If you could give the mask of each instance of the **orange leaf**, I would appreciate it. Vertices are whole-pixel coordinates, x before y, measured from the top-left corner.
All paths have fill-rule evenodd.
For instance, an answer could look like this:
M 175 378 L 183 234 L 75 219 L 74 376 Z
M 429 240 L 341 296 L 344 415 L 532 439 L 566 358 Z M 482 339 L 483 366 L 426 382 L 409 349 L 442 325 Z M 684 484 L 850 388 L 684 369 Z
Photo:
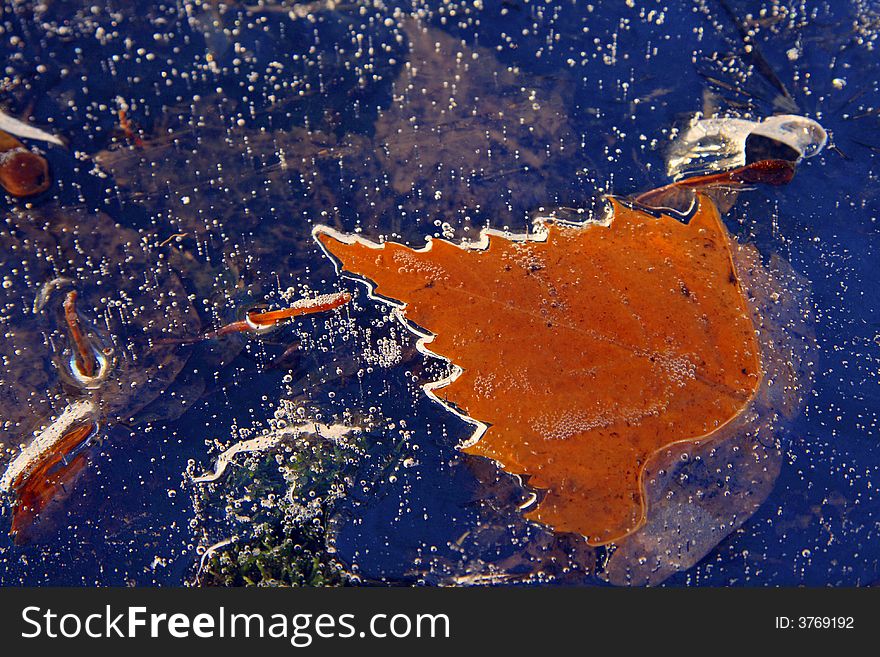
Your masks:
M 432 333 L 424 339 L 431 351 L 461 368 L 451 380 L 433 386 L 442 400 L 475 421 L 479 428 L 463 451 L 495 459 L 506 471 L 527 476 L 529 485 L 545 493 L 527 516 L 558 531 L 583 534 L 591 544 L 605 544 L 632 533 L 646 520 L 643 467 L 655 452 L 680 441 L 700 442 L 739 414 L 761 382 L 760 352 L 750 314 L 731 258 L 730 239 L 714 205 L 704 195 L 688 224 L 666 215 L 656 216 L 612 201 L 611 221 L 579 225 L 547 224 L 538 236 L 504 236 L 486 230 L 481 244 L 458 246 L 436 238 L 417 251 L 393 242 L 379 245 L 319 227 L 315 235 L 328 252 L 340 260 L 343 269 L 373 281 L 375 294 L 401 302 L 400 313 L 411 323 Z

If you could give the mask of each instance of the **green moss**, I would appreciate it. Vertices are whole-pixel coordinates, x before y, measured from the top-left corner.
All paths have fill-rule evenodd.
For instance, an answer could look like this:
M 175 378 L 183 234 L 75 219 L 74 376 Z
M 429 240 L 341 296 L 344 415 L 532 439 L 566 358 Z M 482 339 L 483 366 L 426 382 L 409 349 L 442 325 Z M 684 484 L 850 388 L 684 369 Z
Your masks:
M 210 586 L 295 586 L 316 587 L 345 585 L 347 578 L 343 568 L 329 553 L 323 531 L 312 531 L 303 527 L 284 528 L 263 526 L 256 537 L 247 541 L 233 544 L 215 553 L 206 563 L 200 578 L 200 584 Z
M 202 525 L 205 541 L 219 529 L 225 535 L 236 534 L 239 538 L 212 553 L 201 566 L 194 583 L 205 586 L 341 586 L 349 582 L 345 567 L 335 559 L 326 519 L 331 518 L 360 464 L 362 435 L 336 442 L 313 435 L 300 435 L 286 440 L 266 452 L 250 455 L 232 467 L 224 479 L 217 483 L 197 488 L 194 492 L 198 521 Z

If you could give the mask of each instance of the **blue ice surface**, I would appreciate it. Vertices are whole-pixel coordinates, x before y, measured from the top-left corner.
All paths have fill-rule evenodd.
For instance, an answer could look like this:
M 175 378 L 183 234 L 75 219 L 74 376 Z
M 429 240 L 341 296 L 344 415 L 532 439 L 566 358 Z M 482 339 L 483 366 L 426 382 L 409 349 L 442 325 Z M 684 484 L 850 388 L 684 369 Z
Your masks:
M 880 360 L 878 268 L 878 60 L 869 27 L 880 19 L 846 2 L 826 2 L 804 17 L 788 7 L 781 20 L 765 20 L 755 39 L 792 98 L 780 104 L 778 88 L 758 73 L 721 89 L 722 108 L 763 116 L 791 105 L 827 127 L 834 147 L 801 166 L 794 181 L 785 188 L 757 189 L 725 219 L 732 233 L 767 254 L 779 254 L 809 281 L 817 347 L 805 410 L 784 428 L 784 463 L 773 493 L 754 516 L 690 571 L 673 576 L 666 585 L 864 585 L 877 581 L 880 501 L 872 481 L 880 466 L 877 425 Z M 179 4 L 130 3 L 91 15 L 74 3 L 52 3 L 37 19 L 26 5 L 3 14 L 6 73 L 25 82 L 4 92 L 4 106 L 70 138 L 69 150 L 48 149 L 56 185 L 50 202 L 105 211 L 126 227 L 148 232 L 173 227 L 171 199 L 160 196 L 137 204 L 71 153 L 95 154 L 109 145 L 116 121 L 117 96 L 137 105 L 130 111 L 146 133 L 187 125 L 194 96 L 225 98 L 224 117 L 242 115 L 252 127 L 276 130 L 319 125 L 329 134 L 370 136 L 378 116 L 392 101 L 391 87 L 407 56 L 405 44 L 395 38 L 393 7 L 317 12 L 315 22 L 275 10 L 254 14 L 238 4 L 219 16 L 202 7 L 189 17 Z M 571 157 L 547 161 L 545 205 L 581 205 L 598 193 L 626 194 L 664 184 L 663 149 L 672 128 L 701 107 L 704 91 L 729 73 L 716 63 L 730 53 L 741 58 L 730 67 L 741 72 L 753 65 L 727 15 L 717 3 L 597 3 L 591 12 L 578 2 L 485 1 L 477 25 L 462 11 L 453 16 L 437 2 L 421 2 L 424 23 L 486 50 L 540 88 L 564 87 L 567 116 L 577 137 Z M 231 424 L 246 425 L 268 414 L 283 373 L 263 371 L 253 345 L 214 374 L 187 414 L 145 426 L 107 428 L 96 470 L 79 484 L 49 537 L 20 547 L 0 538 L 0 584 L 179 584 L 191 575 L 197 558 L 187 524 L 192 514 L 189 498 L 179 487 L 188 458 L 209 466 L 205 437 L 228 438 Z M 386 416 L 405 420 L 419 443 L 418 464 L 369 494 L 352 493 L 341 509 L 345 519 L 337 540 L 340 558 L 356 565 L 365 580 L 434 583 L 469 559 L 456 540 L 492 513 L 498 526 L 492 544 L 480 544 L 480 559 L 497 562 L 548 540 L 541 528 L 523 522 L 514 507 L 524 494 L 515 479 L 485 463 L 469 463 L 454 447 L 471 432 L 469 426 L 424 397 L 403 370 L 417 361 L 408 360 L 397 369 L 377 373 L 358 387 L 341 381 L 333 399 L 314 393 L 330 416 L 348 406 L 380 404 Z M 224 235 L 212 231 L 204 247 L 222 255 L 233 241 L 252 258 L 246 277 L 252 300 L 274 289 L 278 268 L 321 291 L 338 280 L 330 263 L 312 244 L 301 212 L 310 192 L 298 182 L 239 199 L 213 186 L 206 173 L 199 193 L 216 195 Z M 397 229 L 411 244 L 436 231 L 429 197 L 401 221 L 392 204 L 368 217 L 357 204 L 363 188 L 395 195 L 382 174 L 351 166 L 328 179 L 338 228 L 381 234 Z M 512 228 L 526 228 L 535 199 L 501 180 L 495 183 Z M 322 90 L 303 98 L 262 78 L 251 84 L 248 74 L 264 71 L 272 60 L 284 63 L 284 74 Z M 353 73 L 350 34 L 361 33 L 375 47 L 371 60 L 379 79 L 362 84 Z M 275 155 L 249 152 L 245 143 L 225 144 L 243 175 L 275 163 Z M 179 150 L 197 154 L 219 148 L 181 130 Z M 291 232 L 298 243 L 276 241 L 272 230 L 283 221 L 304 223 Z M 493 213 L 472 208 L 470 222 L 500 227 Z M 732 3 L 740 16 L 758 15 L 763 3 Z M 380 318 L 382 309 L 364 308 L 358 322 Z M 304 262 L 280 264 L 294 252 Z M 205 52 L 211 52 L 217 67 L 205 66 Z M 421 363 L 424 377 L 440 366 Z M 491 495 L 478 482 L 495 480 Z M 98 40 L 97 26 L 114 38 Z M 70 25 L 62 34 L 45 26 Z

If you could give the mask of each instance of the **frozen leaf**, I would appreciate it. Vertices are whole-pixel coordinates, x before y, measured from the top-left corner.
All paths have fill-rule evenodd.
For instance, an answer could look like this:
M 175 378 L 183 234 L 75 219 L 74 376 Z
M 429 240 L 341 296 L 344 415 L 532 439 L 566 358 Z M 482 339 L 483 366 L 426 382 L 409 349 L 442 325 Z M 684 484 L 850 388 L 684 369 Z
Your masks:
M 412 325 L 425 329 L 423 344 L 458 368 L 450 379 L 426 385 L 428 391 L 478 425 L 464 451 L 492 458 L 510 472 L 527 476 L 529 485 L 543 493 L 527 516 L 558 531 L 584 534 L 592 544 L 608 543 L 628 535 L 645 522 L 644 467 L 653 454 L 678 442 L 700 443 L 739 415 L 762 380 L 760 354 L 750 313 L 731 256 L 731 242 L 714 205 L 703 197 L 688 223 L 630 208 L 613 199 L 610 220 L 579 225 L 547 224 L 534 236 L 503 236 L 487 230 L 480 243 L 459 246 L 437 239 L 418 251 L 392 242 L 380 245 L 319 228 L 316 237 L 347 271 L 372 281 L 375 295 L 400 302 L 398 313 Z

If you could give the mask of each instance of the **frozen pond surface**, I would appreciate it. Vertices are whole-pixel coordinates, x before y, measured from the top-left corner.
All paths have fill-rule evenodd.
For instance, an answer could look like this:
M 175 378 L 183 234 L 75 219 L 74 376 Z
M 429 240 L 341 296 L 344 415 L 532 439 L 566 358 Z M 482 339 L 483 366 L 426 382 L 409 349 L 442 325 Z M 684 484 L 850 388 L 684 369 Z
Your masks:
M 172 2 L 168 3 L 6 2 L 0 18 L 5 67 L 0 76 L 0 110 L 65 141 L 65 147 L 22 133 L 23 145 L 47 159 L 53 181 L 47 192 L 27 199 L 5 198 L 0 229 L 3 325 L 0 444 L 4 469 L 34 435 L 83 395 L 93 401 L 98 433 L 35 521 L 16 542 L 10 536 L 13 499 L 6 495 L 0 535 L 1 584 L 376 583 L 626 584 L 608 559 L 613 550 L 526 520 L 520 509 L 535 493 L 495 463 L 457 450 L 474 427 L 426 397 L 422 385 L 450 375 L 449 364 L 418 352 L 415 338 L 360 286 L 342 278 L 311 235 L 315 226 L 419 247 L 427 236 L 476 241 L 482 228 L 528 233 L 535 213 L 599 218 L 601 194 L 634 195 L 669 183 L 668 150 L 696 113 L 760 121 L 776 113 L 809 116 L 829 132 L 825 150 L 800 164 L 791 184 L 745 191 L 724 218 L 728 231 L 772 276 L 755 280 L 772 318 L 770 336 L 786 346 L 788 393 L 771 404 L 773 435 L 757 435 L 768 460 L 752 471 L 731 443 L 668 486 L 703 496 L 714 483 L 712 471 L 731 470 L 729 494 L 750 493 L 764 501 L 717 535 L 708 554 L 692 568 L 664 574 L 665 585 L 867 585 L 878 581 L 880 530 L 878 415 L 880 408 L 880 295 L 877 291 L 880 9 L 871 2 L 524 2 Z M 114 365 L 106 381 L 87 390 L 71 375 L 72 335 L 62 302 L 75 289 L 77 316 Z M 354 297 L 339 308 L 285 322 L 272 331 L 210 332 L 304 298 L 345 291 Z M 675 538 L 676 550 L 714 524 L 706 523 Z

